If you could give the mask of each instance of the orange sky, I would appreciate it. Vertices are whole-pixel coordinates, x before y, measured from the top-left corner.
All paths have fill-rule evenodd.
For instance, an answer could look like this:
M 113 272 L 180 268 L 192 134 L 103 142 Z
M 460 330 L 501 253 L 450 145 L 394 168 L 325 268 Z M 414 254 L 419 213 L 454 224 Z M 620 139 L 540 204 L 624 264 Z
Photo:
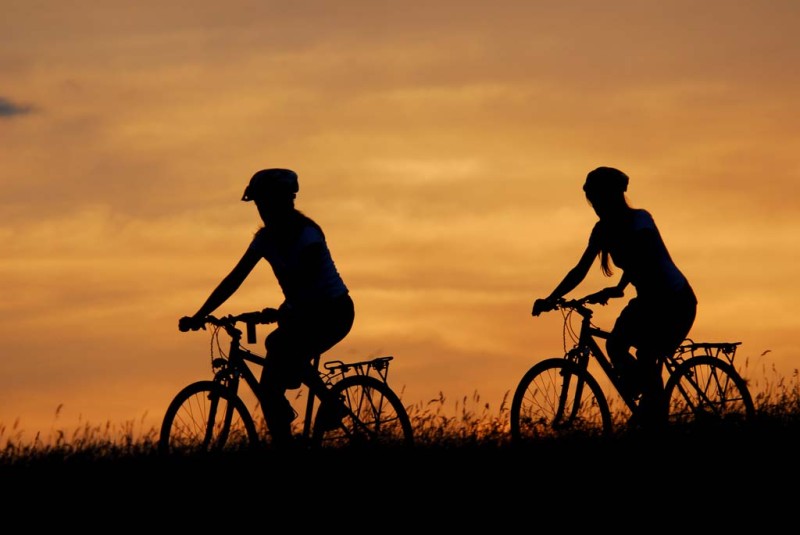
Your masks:
M 390 381 L 408 403 L 424 403 L 445 394 L 448 410 L 475 394 L 494 413 L 534 362 L 563 352 L 560 314 L 531 318 L 532 301 L 549 293 L 582 252 L 595 217 L 580 191 L 585 172 L 601 164 L 619 167 L 630 175 L 629 201 L 652 212 L 675 259 L 699 293 L 700 304 L 693 339 L 743 341 L 739 354 L 753 380 L 793 376 L 800 357 L 799 157 L 800 5 L 793 1 L 472 2 L 269 1 L 0 1 L 0 286 L 0 356 L 0 439 L 75 430 L 82 424 L 156 426 L 172 396 L 188 382 L 210 376 L 208 333 L 178 333 L 177 318 L 194 312 L 239 257 L 260 220 L 252 206 L 238 201 L 245 183 L 258 168 L 280 166 L 296 169 L 302 182 L 297 206 L 321 223 L 358 308 L 355 327 L 330 356 L 347 359 L 394 354 Z M 280 304 L 280 293 L 266 262 L 218 313 L 232 313 Z M 609 284 L 596 268 L 576 296 Z M 598 323 L 608 326 L 624 300 L 598 313 Z

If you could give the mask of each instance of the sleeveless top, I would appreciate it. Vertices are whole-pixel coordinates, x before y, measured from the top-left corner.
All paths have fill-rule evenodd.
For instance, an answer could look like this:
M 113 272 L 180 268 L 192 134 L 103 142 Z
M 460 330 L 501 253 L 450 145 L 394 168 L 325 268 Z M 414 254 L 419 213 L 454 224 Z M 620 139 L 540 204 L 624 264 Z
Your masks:
M 348 293 L 348 289 L 338 271 L 333 260 L 323 232 L 319 226 L 304 215 L 300 215 L 297 223 L 289 235 L 273 231 L 269 226 L 261 228 L 255 235 L 249 247 L 269 262 L 285 297 L 286 303 L 294 307 L 304 307 L 335 298 Z M 309 245 L 317 248 L 313 255 L 305 254 Z
M 692 291 L 687 279 L 673 261 L 650 213 L 643 209 L 633 209 L 630 217 L 622 223 L 610 223 L 606 221 L 598 221 L 592 230 L 590 242 L 602 250 L 607 250 L 615 266 L 623 270 L 636 290 L 638 297 L 662 299 Z

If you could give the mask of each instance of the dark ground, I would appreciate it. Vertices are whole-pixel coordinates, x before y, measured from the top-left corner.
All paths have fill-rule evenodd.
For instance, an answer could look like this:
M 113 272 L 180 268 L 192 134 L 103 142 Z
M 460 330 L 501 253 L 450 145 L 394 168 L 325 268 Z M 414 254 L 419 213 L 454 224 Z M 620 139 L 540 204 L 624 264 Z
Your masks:
M 46 524 L 54 519 L 67 523 L 64 513 L 78 514 L 85 520 L 110 519 L 106 526 L 143 527 L 154 523 L 183 530 L 241 523 L 282 521 L 290 529 L 333 529 L 354 531 L 484 529 L 509 529 L 574 531 L 579 527 L 606 527 L 639 533 L 676 527 L 684 531 L 732 529 L 797 529 L 798 486 L 800 473 L 800 437 L 795 426 L 751 426 L 744 430 L 673 432 L 656 435 L 633 434 L 606 439 L 543 441 L 522 447 L 473 445 L 462 447 L 418 446 L 412 450 L 284 452 L 267 450 L 195 457 L 162 457 L 153 453 L 109 459 L 57 455 L 0 465 L 0 507 L 11 516 L 34 507 L 33 519 Z

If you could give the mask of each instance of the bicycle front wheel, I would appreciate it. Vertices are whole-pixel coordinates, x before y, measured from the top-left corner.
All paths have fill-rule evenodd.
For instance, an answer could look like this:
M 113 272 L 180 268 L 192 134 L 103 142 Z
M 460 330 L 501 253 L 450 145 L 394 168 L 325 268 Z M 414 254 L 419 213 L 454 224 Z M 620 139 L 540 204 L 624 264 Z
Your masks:
M 515 390 L 510 411 L 510 425 L 512 442 L 521 443 L 541 438 L 556 438 L 568 435 L 585 435 L 589 436 L 609 434 L 612 429 L 612 421 L 607 401 L 599 384 L 588 371 L 563 358 L 551 358 L 539 362 L 527 371 Z
M 322 403 L 315 419 L 311 445 L 318 447 L 413 447 L 413 431 L 408 414 L 400 399 L 388 384 L 370 376 L 354 375 L 343 379 L 332 386 L 329 392 L 332 399 L 340 399 L 346 409 L 333 417 L 331 413 L 337 410 L 328 403 Z
M 190 453 L 241 449 L 258 443 L 258 434 L 252 416 L 241 398 L 219 383 L 212 381 L 198 381 L 187 386 L 177 394 L 168 407 L 161 427 L 158 448 L 161 453 Z
M 711 356 L 697 356 L 684 361 L 675 371 L 669 379 L 665 388 L 668 401 L 670 424 L 718 424 L 722 423 L 735 424 L 752 419 L 755 414 L 754 404 L 745 380 L 739 374 L 731 364 Z

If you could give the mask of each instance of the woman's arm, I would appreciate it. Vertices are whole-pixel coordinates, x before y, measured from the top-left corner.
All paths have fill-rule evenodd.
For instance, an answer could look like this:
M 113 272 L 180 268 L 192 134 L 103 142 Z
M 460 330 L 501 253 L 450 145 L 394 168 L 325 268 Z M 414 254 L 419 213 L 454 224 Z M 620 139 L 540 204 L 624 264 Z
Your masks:
M 599 251 L 592 239 L 577 264 L 571 269 L 560 283 L 556 287 L 547 298 L 536 300 L 533 307 L 532 315 L 537 316 L 542 312 L 552 309 L 557 300 L 577 287 L 585 278 Z
M 179 321 L 179 329 L 182 331 L 199 329 L 203 327 L 203 322 L 205 317 L 210 314 L 220 306 L 238 289 L 261 258 L 261 256 L 249 247 L 244 254 L 228 275 L 223 278 L 216 288 L 212 291 L 208 298 L 193 316 L 182 317 Z
M 605 306 L 610 298 L 619 298 L 624 296 L 624 290 L 630 282 L 628 278 L 624 273 L 616 286 L 605 288 L 593 294 L 586 296 L 588 301 L 589 302 L 601 304 Z
M 195 315 L 195 317 L 203 317 L 213 312 L 235 293 L 261 258 L 256 252 L 248 248 L 232 270 L 219 284 L 212 292 L 206 302 L 203 304 Z
M 547 299 L 551 300 L 555 300 L 565 295 L 574 289 L 583 281 L 597 256 L 597 251 L 590 245 L 584 252 L 576 266 L 569 271 L 565 277 L 553 291 Z

